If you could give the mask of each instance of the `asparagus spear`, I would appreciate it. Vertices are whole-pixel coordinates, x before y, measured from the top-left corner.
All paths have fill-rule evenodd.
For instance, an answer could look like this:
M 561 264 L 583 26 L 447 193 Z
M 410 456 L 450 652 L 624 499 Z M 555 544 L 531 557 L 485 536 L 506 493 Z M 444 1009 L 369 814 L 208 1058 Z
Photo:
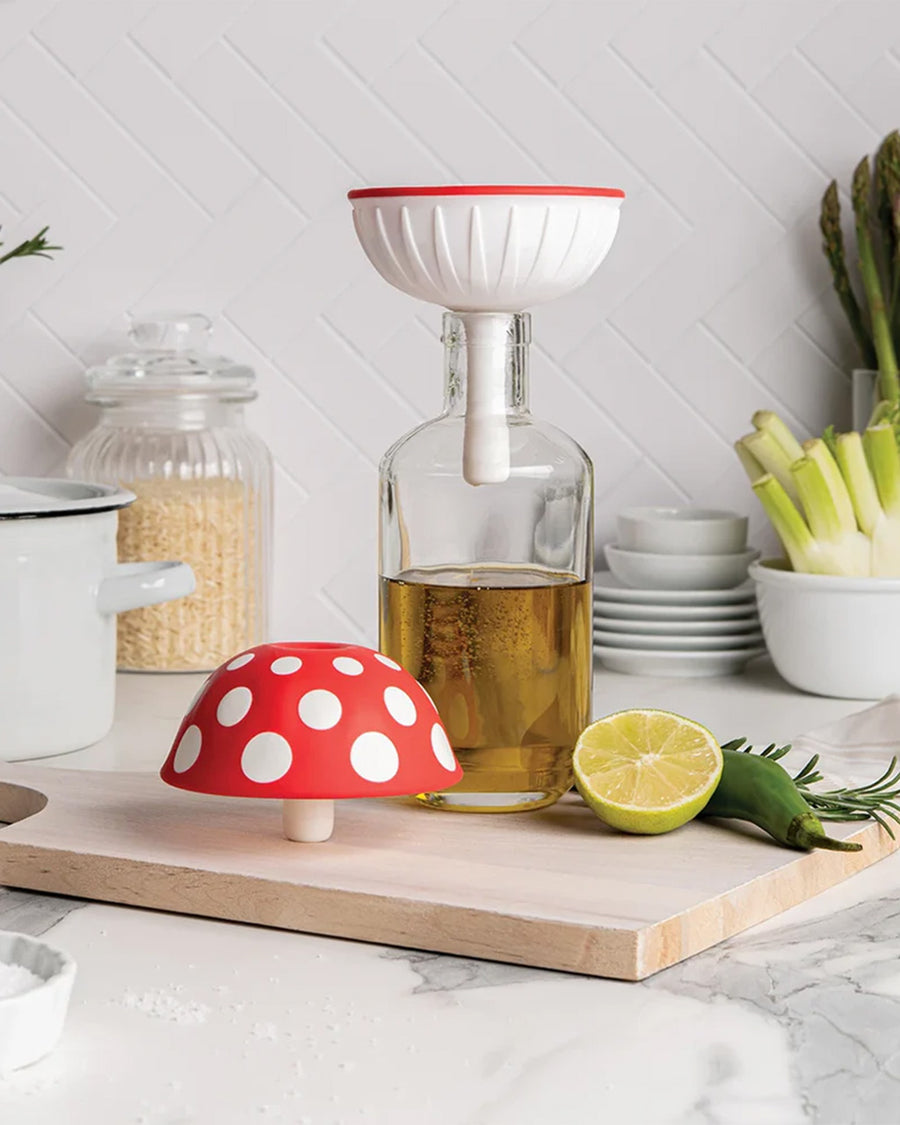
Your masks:
M 820 217 L 820 227 L 823 237 L 823 248 L 831 269 L 834 288 L 847 317 L 863 359 L 864 366 L 871 369 L 876 368 L 877 360 L 871 336 L 864 322 L 861 310 L 852 288 L 846 262 L 837 185 L 834 179 L 829 185 L 822 199 Z
M 868 157 L 863 157 L 854 172 L 852 186 L 852 201 L 855 218 L 860 270 L 870 312 L 873 342 L 880 374 L 880 390 L 882 398 L 891 403 L 900 402 L 900 373 L 894 348 L 890 323 L 873 248 L 870 225 L 871 174 Z
M 892 323 L 897 327 L 897 318 L 900 313 L 900 131 L 895 130 L 886 136 L 875 157 L 875 182 L 878 220 L 884 241 L 885 273 L 887 279 L 888 299 Z

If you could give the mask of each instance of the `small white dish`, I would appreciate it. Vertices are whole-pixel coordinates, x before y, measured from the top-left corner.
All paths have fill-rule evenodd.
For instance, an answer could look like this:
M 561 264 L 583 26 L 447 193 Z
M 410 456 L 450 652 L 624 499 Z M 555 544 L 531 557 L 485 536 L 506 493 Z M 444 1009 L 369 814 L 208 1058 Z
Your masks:
M 757 631 L 760 627 L 758 614 L 752 613 L 745 617 L 729 618 L 722 620 L 661 620 L 657 618 L 648 620 L 623 619 L 611 616 L 595 615 L 593 621 L 594 629 L 617 633 L 636 635 L 676 635 L 682 637 L 717 636 L 732 634 L 745 634 Z
M 691 621 L 744 620 L 748 617 L 757 617 L 756 598 L 749 598 L 741 602 L 718 606 L 712 606 L 633 604 L 595 599 L 593 604 L 596 614 L 617 618 L 624 621 L 647 620 Z
M 0 931 L 0 971 L 4 965 L 22 966 L 41 979 L 41 983 L 26 991 L 10 996 L 0 996 L 0 1075 L 32 1064 L 52 1051 L 61 1036 L 70 998 L 76 970 L 75 962 L 65 953 L 32 937 L 14 932 Z
M 730 675 L 741 671 L 748 662 L 766 651 L 764 647 L 716 652 L 697 652 L 647 651 L 595 646 L 594 651 L 604 666 L 610 670 L 632 675 L 670 677 L 680 678 Z
M 691 555 L 657 554 L 625 550 L 615 545 L 606 545 L 605 556 L 612 573 L 624 584 L 643 589 L 674 590 L 717 590 L 734 588 L 746 580 L 749 563 L 759 557 L 759 552 L 754 550 L 722 555 Z
M 633 551 L 654 553 L 692 555 L 723 555 L 743 552 L 746 547 L 748 518 L 729 511 L 695 508 L 661 507 L 637 507 L 626 509 L 617 516 L 620 547 Z
M 763 633 L 758 630 L 750 633 L 700 637 L 694 636 L 676 636 L 664 634 L 633 634 L 606 631 L 594 628 L 593 635 L 594 643 L 611 648 L 619 647 L 636 650 L 651 651 L 675 651 L 684 653 L 698 651 L 735 651 L 745 648 L 758 648 L 763 639 Z
M 752 565 L 751 573 L 758 586 L 759 608 L 763 631 L 777 671 L 789 683 L 801 690 L 828 697 L 869 700 L 881 698 L 900 691 L 900 578 L 848 577 L 807 574 L 790 571 L 782 560 L 767 560 Z
M 729 589 L 668 589 L 631 587 L 607 570 L 599 570 L 594 574 L 593 589 L 594 598 L 623 602 L 660 605 L 721 605 L 733 602 L 753 600 L 755 596 L 755 584 L 748 579 L 741 584 Z

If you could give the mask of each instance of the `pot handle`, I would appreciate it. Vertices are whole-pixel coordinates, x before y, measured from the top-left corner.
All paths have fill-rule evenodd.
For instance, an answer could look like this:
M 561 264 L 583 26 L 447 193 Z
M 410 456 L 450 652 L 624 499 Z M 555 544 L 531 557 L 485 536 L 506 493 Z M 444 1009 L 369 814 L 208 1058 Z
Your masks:
M 101 581 L 98 594 L 98 609 L 103 614 L 111 614 L 170 601 L 192 594 L 196 587 L 195 576 L 190 566 L 182 561 L 118 564 L 110 576 Z

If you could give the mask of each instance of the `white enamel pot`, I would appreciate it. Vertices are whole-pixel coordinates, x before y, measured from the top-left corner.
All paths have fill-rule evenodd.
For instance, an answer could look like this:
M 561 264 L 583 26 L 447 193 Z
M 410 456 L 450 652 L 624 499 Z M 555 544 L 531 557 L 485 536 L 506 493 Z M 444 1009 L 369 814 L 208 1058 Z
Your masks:
M 192 593 L 196 584 L 190 567 L 180 562 L 116 563 L 117 511 L 135 501 L 134 494 L 114 487 L 74 481 L 0 477 L 0 761 L 34 758 L 80 749 L 102 738 L 112 726 L 114 708 L 117 612 L 172 600 Z

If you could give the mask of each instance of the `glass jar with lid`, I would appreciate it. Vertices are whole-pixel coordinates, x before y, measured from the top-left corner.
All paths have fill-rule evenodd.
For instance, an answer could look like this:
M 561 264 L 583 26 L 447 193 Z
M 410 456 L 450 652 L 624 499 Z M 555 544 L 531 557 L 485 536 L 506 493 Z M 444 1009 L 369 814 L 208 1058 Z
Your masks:
M 121 669 L 148 671 L 203 671 L 213 669 L 232 654 L 267 638 L 272 482 L 272 461 L 264 442 L 245 425 L 244 407 L 256 397 L 253 369 L 205 350 L 212 323 L 204 315 L 177 313 L 134 319 L 129 334 L 135 348 L 87 371 L 87 401 L 101 408 L 99 424 L 73 447 L 67 462 L 67 473 L 74 478 L 124 486 L 137 495 L 135 504 L 119 514 L 118 555 L 120 562 L 173 559 L 188 562 L 196 574 L 197 592 L 183 600 L 123 613 L 118 618 L 118 665 Z

